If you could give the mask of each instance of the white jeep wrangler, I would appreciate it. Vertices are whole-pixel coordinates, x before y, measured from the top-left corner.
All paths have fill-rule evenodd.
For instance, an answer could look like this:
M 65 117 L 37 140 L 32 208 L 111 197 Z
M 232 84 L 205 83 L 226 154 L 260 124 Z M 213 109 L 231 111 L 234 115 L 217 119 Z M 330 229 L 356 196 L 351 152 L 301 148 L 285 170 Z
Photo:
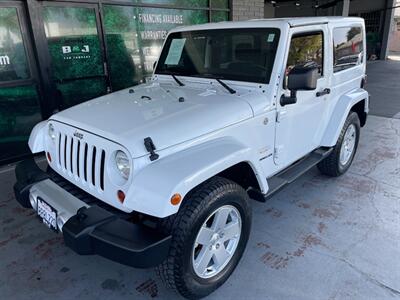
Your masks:
M 313 18 L 258 20 L 242 22 L 227 22 L 178 28 L 169 33 L 152 77 L 147 83 L 95 99 L 58 113 L 33 128 L 28 144 L 33 153 L 45 152 L 49 167 L 47 172 L 42 172 L 31 159 L 19 163 L 16 168 L 17 182 L 14 187 L 17 200 L 25 207 L 33 208 L 49 228 L 62 232 L 66 245 L 80 254 L 97 254 L 121 263 L 136 267 L 156 267 L 166 284 L 187 298 L 205 297 L 226 281 L 240 260 L 249 237 L 251 224 L 250 199 L 264 201 L 272 194 L 317 164 L 323 174 L 336 177 L 346 172 L 352 163 L 358 144 L 361 126 L 366 122 L 369 96 L 364 87 L 366 77 L 365 32 L 363 20 L 358 18 L 317 17 Z

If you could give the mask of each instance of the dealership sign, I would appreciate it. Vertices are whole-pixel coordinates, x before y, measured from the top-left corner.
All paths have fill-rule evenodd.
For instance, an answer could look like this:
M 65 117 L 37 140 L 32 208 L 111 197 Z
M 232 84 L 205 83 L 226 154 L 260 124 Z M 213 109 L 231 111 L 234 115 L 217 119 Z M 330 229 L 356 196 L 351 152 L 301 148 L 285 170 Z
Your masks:
M 90 51 L 89 45 L 83 45 L 82 47 L 78 45 L 73 45 L 75 46 L 63 46 L 61 47 L 63 55 L 64 60 L 79 59 L 85 59 L 90 58 L 90 55 L 88 55 Z
M 0 54 L 0 66 L 6 65 L 10 65 L 10 60 L 8 55 L 3 55 L 1 56 Z

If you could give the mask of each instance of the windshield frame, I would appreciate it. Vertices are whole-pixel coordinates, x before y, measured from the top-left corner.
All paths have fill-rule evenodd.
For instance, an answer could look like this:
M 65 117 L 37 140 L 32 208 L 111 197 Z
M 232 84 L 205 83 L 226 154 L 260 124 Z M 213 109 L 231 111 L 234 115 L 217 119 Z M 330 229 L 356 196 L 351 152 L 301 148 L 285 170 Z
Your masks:
M 169 34 L 166 39 L 156 67 L 154 71 L 154 75 L 174 75 L 183 77 L 187 77 L 209 79 L 216 79 L 261 84 L 269 84 L 270 82 L 272 73 L 276 63 L 276 59 L 278 55 L 278 49 L 281 42 L 281 28 L 277 27 L 246 27 L 242 28 L 229 28 L 209 29 L 182 31 L 176 31 Z M 164 63 L 168 55 L 170 46 L 173 39 L 190 38 L 197 35 L 200 36 L 202 35 L 207 36 L 222 34 L 226 35 L 228 32 L 237 33 L 245 35 L 247 31 L 251 37 L 254 34 L 265 34 L 266 39 L 269 34 L 274 34 L 275 40 L 273 40 L 274 45 L 272 49 L 273 52 L 270 58 L 270 65 L 266 72 L 265 76 L 261 76 L 256 80 L 250 80 L 246 74 L 234 76 L 230 76 L 230 74 L 214 74 L 210 73 L 186 74 L 164 68 Z M 266 55 L 265 60 L 265 65 L 268 58 Z M 240 78 L 241 75 L 244 78 Z

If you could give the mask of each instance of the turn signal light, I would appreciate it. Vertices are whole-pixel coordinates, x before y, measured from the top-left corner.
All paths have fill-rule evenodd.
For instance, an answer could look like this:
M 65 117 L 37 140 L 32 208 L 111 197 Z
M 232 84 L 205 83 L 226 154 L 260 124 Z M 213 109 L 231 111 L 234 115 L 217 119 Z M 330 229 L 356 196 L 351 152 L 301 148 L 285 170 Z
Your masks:
M 47 158 L 49 162 L 52 162 L 52 160 L 51 156 L 49 152 L 46 153 L 47 157 Z
M 170 201 L 172 205 L 175 205 L 173 206 L 180 204 L 180 203 L 182 199 L 181 195 L 177 193 L 172 196 Z
M 117 193 L 118 199 L 122 204 L 124 202 L 125 198 L 125 193 L 123 191 L 119 190 L 118 191 Z

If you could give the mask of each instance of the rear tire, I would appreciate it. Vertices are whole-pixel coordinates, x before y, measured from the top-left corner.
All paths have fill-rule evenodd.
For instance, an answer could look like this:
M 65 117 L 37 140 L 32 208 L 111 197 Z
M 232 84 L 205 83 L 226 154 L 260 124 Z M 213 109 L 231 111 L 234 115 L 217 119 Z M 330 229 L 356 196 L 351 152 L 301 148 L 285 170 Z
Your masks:
M 249 236 L 251 224 L 251 211 L 248 196 L 244 189 L 232 181 L 219 177 L 214 177 L 196 188 L 186 196 L 178 213 L 166 221 L 163 229 L 168 231 L 173 235 L 169 255 L 165 261 L 157 268 L 157 272 L 166 285 L 186 298 L 195 299 L 207 296 L 224 283 L 235 269 L 245 249 Z
M 358 145 L 360 134 L 360 121 L 358 116 L 356 112 L 351 112 L 348 116 L 343 127 L 338 139 L 337 143 L 332 151 L 328 157 L 323 160 L 318 164 L 318 168 L 322 174 L 333 177 L 337 177 L 343 174 L 348 170 L 351 165 L 355 155 Z

